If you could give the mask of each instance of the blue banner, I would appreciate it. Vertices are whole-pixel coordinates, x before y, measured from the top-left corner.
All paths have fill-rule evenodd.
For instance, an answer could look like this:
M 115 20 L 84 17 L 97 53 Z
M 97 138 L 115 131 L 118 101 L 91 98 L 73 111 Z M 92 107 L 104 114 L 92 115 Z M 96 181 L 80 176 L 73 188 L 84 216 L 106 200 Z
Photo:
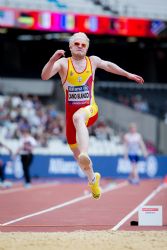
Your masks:
M 31 173 L 32 177 L 75 177 L 84 178 L 85 176 L 72 156 L 58 156 L 34 155 L 34 159 L 31 168 Z M 116 156 L 92 156 L 91 158 L 93 162 L 93 166 L 95 171 L 101 172 L 102 177 L 119 178 L 127 178 L 131 170 L 131 166 L 130 162 L 122 157 Z M 146 158 L 148 159 L 141 158 L 138 164 L 138 171 L 141 178 L 163 178 L 167 173 L 167 156 L 154 156 L 152 155 Z M 7 156 L 0 156 L 6 164 L 5 172 L 7 177 L 18 178 L 16 179 L 22 178 L 23 174 L 21 161 L 19 156 L 13 161 Z

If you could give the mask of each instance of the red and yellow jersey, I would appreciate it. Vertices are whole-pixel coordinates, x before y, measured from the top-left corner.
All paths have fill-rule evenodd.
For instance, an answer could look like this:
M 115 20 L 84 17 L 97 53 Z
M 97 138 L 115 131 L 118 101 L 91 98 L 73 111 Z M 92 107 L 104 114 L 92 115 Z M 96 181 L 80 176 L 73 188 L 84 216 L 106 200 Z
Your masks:
M 66 132 L 67 140 L 70 145 L 70 147 L 74 147 L 77 145 L 76 142 L 76 130 L 73 123 L 73 114 L 77 111 L 82 108 L 84 113 L 85 111 L 87 115 L 86 126 L 90 126 L 97 120 L 98 114 L 98 107 L 95 102 L 94 97 L 94 82 L 92 68 L 90 60 L 88 57 L 85 57 L 86 61 L 86 66 L 83 72 L 77 72 L 75 69 L 71 58 L 68 58 L 68 67 L 67 76 L 63 86 L 65 92 L 66 112 Z
M 68 58 L 68 70 L 66 79 L 63 85 L 65 93 L 66 105 L 66 109 L 72 105 L 74 107 L 78 106 L 80 107 L 88 105 L 92 105 L 95 101 L 94 100 L 94 82 L 92 68 L 90 60 L 88 57 L 85 57 L 86 61 L 86 66 L 83 72 L 77 72 L 75 69 L 71 58 Z

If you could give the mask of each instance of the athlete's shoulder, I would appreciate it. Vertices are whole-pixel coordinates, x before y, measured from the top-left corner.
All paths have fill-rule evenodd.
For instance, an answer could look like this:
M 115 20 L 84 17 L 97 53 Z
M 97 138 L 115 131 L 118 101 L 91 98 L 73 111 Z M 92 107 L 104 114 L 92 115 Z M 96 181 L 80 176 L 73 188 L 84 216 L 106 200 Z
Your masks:
M 62 64 L 65 63 L 69 62 L 68 61 L 68 58 L 64 57 L 61 58 L 57 61 Z
M 89 60 L 96 61 L 100 61 L 102 59 L 100 57 L 93 55 L 89 57 L 91 59 Z
M 101 62 L 101 58 L 97 56 L 93 55 L 89 57 L 92 64 L 95 68 L 98 68 Z
M 56 63 L 58 63 L 60 65 L 61 69 L 66 69 L 68 66 L 68 58 L 63 57 L 56 61 Z

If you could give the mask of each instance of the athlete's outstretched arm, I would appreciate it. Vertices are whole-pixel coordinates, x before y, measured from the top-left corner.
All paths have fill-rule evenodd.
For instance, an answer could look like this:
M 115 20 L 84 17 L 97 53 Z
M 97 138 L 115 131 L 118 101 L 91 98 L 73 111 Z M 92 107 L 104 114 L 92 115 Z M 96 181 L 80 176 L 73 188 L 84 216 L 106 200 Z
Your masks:
M 109 61 L 107 61 L 103 60 L 98 57 L 94 56 L 92 56 L 92 59 L 95 64 L 96 69 L 97 68 L 100 68 L 108 72 L 119 75 L 126 77 L 131 80 L 135 81 L 140 84 L 143 84 L 144 82 L 143 78 L 142 77 L 135 74 L 130 73 L 125 70 L 121 68 L 117 65 Z
M 49 79 L 54 75 L 60 71 L 61 67 L 61 60 L 63 59 L 59 59 L 63 56 L 64 56 L 65 52 L 64 50 L 57 50 L 49 60 L 45 66 L 44 67 L 42 71 L 41 76 L 42 80 L 47 80 Z

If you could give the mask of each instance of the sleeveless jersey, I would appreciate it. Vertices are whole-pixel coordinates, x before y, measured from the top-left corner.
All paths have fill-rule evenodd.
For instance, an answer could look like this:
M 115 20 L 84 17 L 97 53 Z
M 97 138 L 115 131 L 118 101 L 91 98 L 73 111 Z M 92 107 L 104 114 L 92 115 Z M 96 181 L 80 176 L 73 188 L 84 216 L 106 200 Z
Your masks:
M 90 60 L 88 57 L 85 57 L 86 62 L 86 66 L 83 72 L 77 72 L 75 69 L 71 58 L 68 58 L 68 66 L 67 75 L 64 83 L 63 86 L 65 94 L 66 117 L 66 131 L 67 141 L 69 145 L 70 143 L 70 147 L 76 146 L 76 130 L 73 123 L 73 114 L 78 110 L 81 108 L 84 108 L 88 115 L 88 118 L 86 122 L 86 126 L 91 126 L 97 120 L 98 114 L 98 108 L 95 102 L 94 97 L 94 82 L 92 68 Z
M 89 57 L 85 57 L 86 61 L 86 66 L 83 72 L 77 72 L 74 67 L 71 58 L 68 58 L 68 70 L 66 79 L 63 85 L 65 93 L 66 107 L 66 109 L 72 109 L 76 110 L 78 106 L 78 108 L 93 104 L 95 102 L 93 92 L 94 94 L 94 82 L 91 64 Z
M 140 142 L 141 138 L 140 134 L 136 132 L 137 133 L 127 133 L 125 137 L 127 142 L 128 152 L 129 155 L 138 155 L 140 152 Z

